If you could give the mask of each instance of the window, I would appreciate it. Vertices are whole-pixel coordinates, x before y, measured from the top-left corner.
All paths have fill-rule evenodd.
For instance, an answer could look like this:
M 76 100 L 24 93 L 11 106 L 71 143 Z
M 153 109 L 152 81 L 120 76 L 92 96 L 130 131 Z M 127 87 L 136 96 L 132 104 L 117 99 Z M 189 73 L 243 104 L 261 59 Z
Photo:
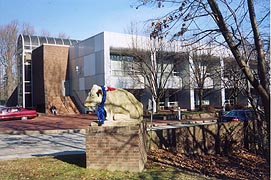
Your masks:
M 58 38 L 55 38 L 56 44 L 61 45 L 63 45 L 63 43 L 62 39 Z
M 28 45 L 29 47 L 30 43 L 30 39 L 28 35 L 25 35 L 24 38 L 24 45 Z
M 47 36 L 48 43 L 51 44 L 55 44 L 55 42 L 54 38 L 48 37 Z
M 64 45 L 70 45 L 70 43 L 69 39 L 63 39 L 64 43 Z
M 32 46 L 38 46 L 39 45 L 38 41 L 38 37 L 36 36 L 31 36 Z
M 116 76 L 120 76 L 135 75 L 138 73 L 139 73 L 139 69 L 134 61 L 134 58 L 131 56 L 123 55 L 111 54 L 110 57 L 111 63 L 112 75 Z
M 31 81 L 31 68 L 30 64 L 26 65 L 25 66 L 25 81 Z
M 125 56 L 121 55 L 111 54 L 110 57 L 111 60 L 114 61 L 128 61 L 132 62 L 133 61 L 133 57 L 131 56 Z
M 47 40 L 46 37 L 41 37 L 39 38 L 40 42 L 40 45 L 45 44 L 47 44 Z

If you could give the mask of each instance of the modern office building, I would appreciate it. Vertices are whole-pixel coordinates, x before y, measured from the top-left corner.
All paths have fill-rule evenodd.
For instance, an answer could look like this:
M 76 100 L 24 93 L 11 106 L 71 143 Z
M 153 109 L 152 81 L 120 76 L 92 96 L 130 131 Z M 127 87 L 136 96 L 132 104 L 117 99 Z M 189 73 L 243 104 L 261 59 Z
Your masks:
M 81 113 L 87 112 L 83 104 L 86 97 L 93 84 L 103 85 L 126 89 L 134 94 L 143 104 L 146 110 L 149 101 L 152 97 L 150 91 L 146 88 L 147 82 L 146 77 L 142 73 L 135 62 L 135 55 L 132 50 L 137 50 L 148 55 L 150 60 L 156 59 L 162 54 L 156 50 L 156 42 L 145 36 L 132 35 L 108 32 L 103 32 L 81 41 L 73 40 L 20 35 L 18 39 L 18 68 L 22 70 L 19 75 L 20 82 L 18 86 L 18 104 L 27 107 L 34 107 L 39 111 L 47 113 L 50 106 L 56 104 L 62 109 L 68 109 L 62 113 L 67 113 L 70 108 L 75 109 L 75 105 Z M 167 73 L 172 70 L 165 86 L 165 95 L 159 99 L 161 108 L 174 107 L 180 107 L 184 109 L 194 110 L 199 102 L 199 86 L 196 82 L 195 71 L 196 63 L 192 50 L 185 50 L 181 48 L 181 42 L 174 42 L 169 44 L 165 43 L 163 46 L 163 53 L 171 54 L 166 62 L 166 68 L 164 72 Z M 204 81 L 204 91 L 203 104 L 218 107 L 222 107 L 225 101 L 232 97 L 227 91 L 224 80 L 224 58 L 229 57 L 230 52 L 220 47 L 211 47 L 207 50 L 205 49 L 195 53 L 200 57 L 206 57 L 208 62 L 213 62 L 210 66 L 203 62 L 198 67 L 202 70 L 207 69 L 207 73 L 212 74 L 216 72 L 216 76 L 208 76 Z M 240 101 L 244 105 L 248 105 L 247 99 Z M 159 67 L 160 60 L 152 62 L 157 62 Z M 208 58 L 205 54 L 211 55 Z
M 135 58 L 132 52 L 129 53 L 129 50 L 136 48 L 144 52 L 150 52 L 154 50 L 153 43 L 148 37 L 142 36 L 123 34 L 108 32 L 102 32 L 70 47 L 69 61 L 70 79 L 70 93 L 77 101 L 82 103 L 86 97 L 93 84 L 104 85 L 120 88 L 123 88 L 133 92 L 146 108 L 148 100 L 152 98 L 146 89 L 146 77 L 139 73 L 133 73 L 139 69 L 134 68 L 136 65 L 132 59 Z M 161 99 L 161 106 L 164 107 L 178 106 L 187 109 L 194 110 L 197 103 L 197 97 L 195 93 L 196 89 L 192 81 L 193 73 L 191 66 L 193 62 L 189 53 L 184 53 L 178 60 L 182 62 L 177 65 L 172 63 L 173 56 L 168 62 L 173 64 L 167 64 L 167 69 L 173 69 L 173 73 L 168 77 L 165 89 L 166 89 L 165 95 Z M 225 89 L 221 85 L 221 81 L 217 79 L 206 78 L 205 86 L 204 88 L 208 90 L 212 89 L 212 93 L 209 96 L 205 97 L 204 103 L 216 106 L 222 106 L 225 99 Z M 181 53 L 180 42 L 176 42 L 164 46 L 162 51 L 174 54 Z M 219 68 L 221 71 L 222 59 L 218 58 L 215 65 L 211 68 L 215 71 L 215 67 Z M 218 57 L 222 57 L 222 55 L 216 53 L 220 52 L 214 49 L 214 51 Z M 158 56 L 158 52 L 154 52 L 151 56 Z

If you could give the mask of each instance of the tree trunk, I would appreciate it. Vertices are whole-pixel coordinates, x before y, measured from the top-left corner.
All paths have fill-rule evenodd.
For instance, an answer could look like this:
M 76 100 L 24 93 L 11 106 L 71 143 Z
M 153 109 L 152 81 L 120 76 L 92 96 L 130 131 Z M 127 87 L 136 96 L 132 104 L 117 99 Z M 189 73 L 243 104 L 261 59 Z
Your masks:
M 248 0 L 248 7 L 250 18 L 251 26 L 253 30 L 254 37 L 254 41 L 257 52 L 258 67 L 258 71 L 260 83 L 263 87 L 264 89 L 267 93 L 268 97 L 262 97 L 262 101 L 264 106 L 265 118 L 267 127 L 267 131 L 269 131 L 267 134 L 267 141 L 268 139 L 267 146 L 267 152 L 271 152 L 270 151 L 270 146 L 269 148 L 270 142 L 270 101 L 269 86 L 267 80 L 267 69 L 262 43 L 259 32 L 257 23 L 256 18 L 254 7 L 252 0 Z M 270 160 L 270 154 L 268 153 L 268 160 Z
M 270 138 L 270 99 L 269 88 L 266 79 L 267 72 L 266 69 L 265 59 L 262 46 L 255 15 L 254 8 L 252 0 L 248 0 L 248 6 L 251 23 L 252 28 L 254 35 L 254 41 L 257 53 L 257 57 L 259 70 L 259 79 L 255 77 L 251 70 L 247 64 L 238 48 L 238 45 L 234 41 L 232 35 L 227 26 L 225 22 L 221 12 L 215 0 L 208 0 L 209 5 L 213 13 L 214 18 L 223 36 L 229 47 L 239 66 L 242 70 L 246 77 L 261 97 L 263 103 L 265 114 L 265 118 L 268 134 L 267 132 L 268 140 L 267 145 L 269 150 Z
M 199 95 L 199 111 L 202 111 L 203 110 L 202 106 L 203 92 L 203 88 L 199 88 L 198 97 Z
M 159 102 L 160 104 L 160 98 L 157 98 L 156 101 L 156 112 L 160 112 L 160 107 Z

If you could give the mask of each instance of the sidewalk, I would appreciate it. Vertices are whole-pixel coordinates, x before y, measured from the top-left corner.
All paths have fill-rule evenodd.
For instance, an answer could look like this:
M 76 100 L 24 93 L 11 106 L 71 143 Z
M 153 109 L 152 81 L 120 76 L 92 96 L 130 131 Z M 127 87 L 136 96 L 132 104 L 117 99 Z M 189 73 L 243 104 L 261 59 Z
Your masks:
M 25 158 L 43 156 L 53 156 L 64 155 L 77 154 L 81 154 L 85 153 L 85 134 L 79 133 L 62 133 L 60 134 L 49 134 L 27 135 L 16 135 L 0 134 L 0 160 L 4 160 L 20 158 Z
M 14 159 L 19 158 L 25 158 L 39 156 L 52 156 L 72 154 L 80 154 L 85 153 L 85 129 L 89 126 L 91 122 L 98 118 L 94 115 L 84 114 L 78 114 L 74 115 L 42 115 L 36 118 L 32 119 L 24 120 L 20 120 L 0 121 L 0 160 Z

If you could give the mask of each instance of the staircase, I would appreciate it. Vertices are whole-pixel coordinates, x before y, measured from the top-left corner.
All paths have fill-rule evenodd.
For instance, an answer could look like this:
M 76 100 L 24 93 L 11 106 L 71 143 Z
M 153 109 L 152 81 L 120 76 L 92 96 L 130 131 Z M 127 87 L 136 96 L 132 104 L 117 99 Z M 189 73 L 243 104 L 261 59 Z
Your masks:
M 46 113 L 51 114 L 50 109 L 53 104 L 57 109 L 57 113 L 60 114 L 78 114 L 80 113 L 75 105 L 72 100 L 70 96 L 56 96 L 54 97 L 48 97 L 47 100 Z

